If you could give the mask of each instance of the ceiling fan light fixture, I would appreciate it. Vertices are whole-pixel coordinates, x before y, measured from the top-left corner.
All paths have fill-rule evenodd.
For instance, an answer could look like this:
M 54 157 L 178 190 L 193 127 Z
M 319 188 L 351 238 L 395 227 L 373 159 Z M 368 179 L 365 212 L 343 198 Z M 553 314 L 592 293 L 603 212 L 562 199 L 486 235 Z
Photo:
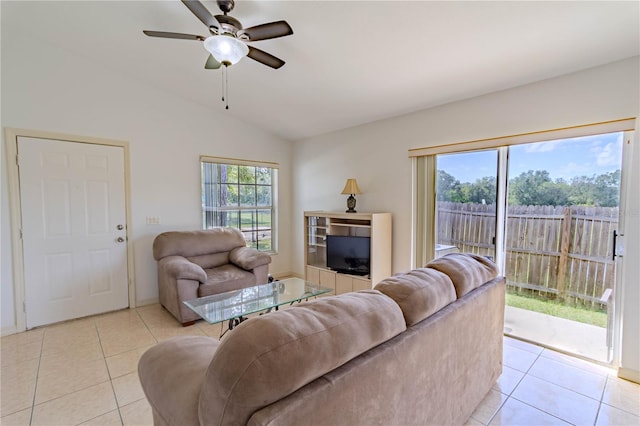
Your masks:
M 225 35 L 214 35 L 207 38 L 204 42 L 204 46 L 214 57 L 217 61 L 225 65 L 231 65 L 235 64 L 248 54 L 249 50 L 247 45 L 243 42 L 231 36 Z

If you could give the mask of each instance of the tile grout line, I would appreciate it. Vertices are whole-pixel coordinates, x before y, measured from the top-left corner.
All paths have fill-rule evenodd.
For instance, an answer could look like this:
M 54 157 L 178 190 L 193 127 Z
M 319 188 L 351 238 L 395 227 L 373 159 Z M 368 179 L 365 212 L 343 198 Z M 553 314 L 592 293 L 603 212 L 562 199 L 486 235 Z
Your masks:
M 602 390 L 601 397 L 600 395 L 600 400 L 601 404 L 603 402 L 605 393 L 607 388 L 609 384 L 610 378 L 608 373 L 606 377 L 605 385 Z
M 489 420 L 486 424 L 486 426 L 488 426 L 494 418 L 503 407 L 506 403 L 511 397 L 510 395 L 507 395 L 507 398 L 502 402 L 501 403 L 498 408 L 489 419 Z M 501 394 L 503 393 L 501 392 L 500 392 Z
M 35 409 L 36 394 L 37 394 L 39 376 L 40 372 L 40 368 L 42 360 L 46 330 L 43 330 L 42 339 L 40 345 L 40 355 L 38 358 L 38 366 L 36 370 L 36 375 L 33 394 L 29 419 L 29 426 L 31 426 L 33 422 L 33 417 Z
M 63 394 L 65 395 L 60 395 L 54 398 L 49 399 L 36 405 L 42 405 L 54 401 L 58 400 L 65 397 L 70 394 Z M 35 410 L 35 401 L 36 393 L 34 390 L 34 399 L 32 405 L 32 409 L 29 426 L 33 426 L 33 414 Z M 36 381 L 36 389 L 37 387 L 37 380 L 39 376 L 42 356 L 42 349 L 41 354 L 39 359 L 38 370 Z M 78 392 L 89 388 L 96 385 L 89 385 L 70 393 Z M 99 343 L 102 351 L 101 343 L 98 334 Z M 104 358 L 104 352 L 103 354 L 103 360 L 107 361 Z M 43 334 L 43 341 L 44 343 L 44 332 Z M 107 370 L 108 373 L 108 366 L 106 366 Z M 41 346 L 43 347 L 43 342 Z M 116 400 L 117 402 L 117 397 Z M 107 413 L 102 413 L 105 414 Z
M 536 410 L 544 413 L 550 416 L 560 420 L 565 423 L 573 425 L 573 423 L 572 423 L 566 419 L 561 418 L 554 414 L 548 412 L 543 409 L 536 407 L 530 404 L 515 397 L 511 397 L 511 398 Z
M 607 406 L 631 415 L 640 419 L 640 416 L 638 415 L 634 412 L 627 410 L 627 409 L 620 406 L 616 406 L 608 403 L 603 402 L 604 394 L 604 389 L 603 391 L 602 399 L 600 402 L 600 406 L 601 408 L 603 404 Z M 607 385 L 608 385 L 610 378 L 615 376 L 607 376 Z M 634 384 L 636 383 L 634 382 L 630 382 Z M 606 389 L 606 384 L 605 386 L 605 391 Z
M 144 325 L 147 330 L 152 337 L 155 341 L 155 345 L 159 343 L 158 339 L 152 331 L 149 325 L 145 320 L 138 310 L 138 308 L 135 308 L 136 315 L 140 318 Z M 136 370 L 137 372 L 137 367 Z
M 562 368 L 578 370 L 583 373 L 595 376 L 602 377 L 598 374 L 583 368 L 577 365 L 563 362 L 559 360 L 543 356 L 544 351 L 549 349 L 544 348 L 538 355 L 531 365 L 527 370 L 525 374 L 550 384 L 557 386 L 561 388 L 578 394 L 591 399 L 601 402 L 603 398 L 605 389 L 608 382 L 610 374 L 609 373 L 605 374 L 605 386 L 604 386 L 599 400 L 588 395 L 583 394 L 560 384 L 554 383 L 530 373 L 530 371 L 534 364 L 541 358 L 560 364 Z M 576 358 L 577 360 L 581 360 L 580 358 Z M 595 362 L 594 365 L 598 365 Z M 520 349 L 525 351 L 524 349 Z
M 124 425 L 124 423 L 120 409 L 117 396 L 116 394 L 112 376 L 111 377 L 111 372 L 107 363 L 101 336 L 100 333 L 99 328 L 96 322 L 94 320 L 94 325 L 98 339 L 105 367 L 107 370 L 109 381 L 114 399 L 116 403 L 116 410 L 117 410 L 121 425 Z M 108 414 L 104 413 L 100 415 Z
M 491 417 L 485 426 L 488 426 L 504 406 L 511 397 L 512 399 L 512 395 L 524 379 L 525 377 L 529 375 L 529 372 L 533 366 L 538 360 L 540 358 L 543 351 L 540 351 L 536 356 L 536 357 L 522 377 L 507 396 L 505 400 Z M 503 354 L 503 367 L 504 365 L 504 352 Z M 515 396 L 514 399 L 519 401 Z M 503 345 L 505 344 L 503 338 Z M 525 351 L 527 350 L 521 349 Z M 529 352 L 532 353 L 534 352 Z M 515 370 L 518 371 L 520 370 Z M 531 376 L 534 377 L 536 376 Z
M 155 342 L 153 346 L 157 345 L 159 342 L 157 338 L 147 323 L 144 318 L 140 313 L 138 309 L 139 308 L 135 308 L 135 312 L 138 317 L 142 322 L 149 333 L 152 337 Z M 124 420 L 122 419 L 122 415 L 120 409 L 120 407 L 118 407 L 118 411 L 121 417 L 121 419 L 123 426 L 124 426 Z M 141 401 L 143 399 L 148 403 L 146 395 L 143 389 L 143 393 L 144 395 L 142 399 L 141 397 Z M 137 374 L 138 372 L 138 368 L 136 364 L 135 373 Z M 129 403 L 132 404 L 140 400 Z
M 513 388 L 510 393 L 506 394 L 505 394 L 501 392 L 500 393 L 507 396 L 507 397 L 504 402 L 502 402 L 498 409 L 496 411 L 491 417 L 485 426 L 488 426 L 498 413 L 504 406 L 507 402 L 508 400 L 512 398 L 512 395 L 515 390 L 520 384 L 528 374 L 528 373 L 525 372 L 522 377 L 521 377 Z M 520 371 L 515 369 L 514 369 L 516 371 Z
M 597 399 L 591 396 L 587 395 L 584 394 L 573 389 L 566 387 L 561 384 L 555 383 L 548 380 L 544 378 L 532 374 L 529 376 L 539 380 L 558 387 L 564 390 L 572 392 L 583 397 L 588 398 L 594 401 L 600 402 L 602 401 L 601 399 Z M 603 388 L 603 393 L 604 391 L 604 386 Z M 525 374 L 529 375 L 529 373 Z M 608 378 L 605 379 L 608 380 Z
M 537 355 L 535 359 L 531 364 L 523 376 L 513 390 L 509 396 L 509 398 L 513 398 L 515 400 L 535 409 L 560 420 L 567 423 L 572 424 L 567 420 L 559 417 L 545 410 L 531 405 L 513 396 L 512 395 L 524 379 L 528 376 L 544 381 L 553 385 L 556 385 L 543 379 L 539 378 L 532 374 L 530 372 L 536 362 L 541 358 L 543 358 L 542 355 L 544 352 L 544 347 Z M 561 386 L 558 386 L 564 389 L 571 391 L 570 389 L 567 389 Z
M 596 412 L 596 416 L 594 420 L 594 425 L 597 420 L 602 403 L 602 399 L 606 385 L 609 379 L 608 373 L 605 378 L 605 386 L 602 391 L 601 399 L 599 400 L 575 391 L 558 384 L 554 383 L 530 373 L 530 371 L 535 363 L 541 358 L 548 359 L 542 356 L 544 349 L 538 355 L 527 370 L 524 376 L 518 383 L 512 392 L 513 393 L 525 377 L 529 376 L 565 390 L 590 399 L 594 401 L 598 402 L 598 409 Z M 528 403 L 510 395 L 509 397 L 514 399 L 535 409 L 545 413 L 562 421 L 571 424 L 571 422 L 565 419 L 559 417 L 541 408 L 535 407 L 529 404 Z M 562 363 L 563 362 L 557 362 L 566 368 L 575 368 L 586 373 L 595 374 L 576 366 Z
M 596 412 L 596 415 L 594 421 L 594 426 L 597 425 L 598 419 L 600 415 L 600 412 L 602 408 L 602 402 L 599 402 L 598 408 Z

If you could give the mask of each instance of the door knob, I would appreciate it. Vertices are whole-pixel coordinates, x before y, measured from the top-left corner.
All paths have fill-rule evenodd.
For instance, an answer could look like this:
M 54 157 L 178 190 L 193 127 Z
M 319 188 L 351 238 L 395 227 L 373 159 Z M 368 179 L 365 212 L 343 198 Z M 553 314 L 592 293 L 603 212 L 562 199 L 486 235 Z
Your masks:
M 124 228 L 125 227 L 121 224 L 119 224 L 118 226 L 117 224 L 117 229 L 119 230 L 123 230 Z
M 115 240 L 120 243 L 121 243 L 125 241 L 124 238 L 120 237 L 119 237 Z

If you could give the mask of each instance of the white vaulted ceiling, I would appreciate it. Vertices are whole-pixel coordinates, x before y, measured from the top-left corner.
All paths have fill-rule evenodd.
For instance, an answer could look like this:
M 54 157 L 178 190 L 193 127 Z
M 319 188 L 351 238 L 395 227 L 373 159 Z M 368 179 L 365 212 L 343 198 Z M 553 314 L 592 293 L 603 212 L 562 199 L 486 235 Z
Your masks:
M 140 81 L 261 127 L 285 139 L 293 141 L 332 131 L 525 84 L 635 56 L 640 53 L 640 3 L 636 1 L 486 2 L 422 1 L 238 1 L 231 14 L 247 27 L 284 18 L 293 27 L 294 35 L 252 44 L 285 60 L 287 65 L 276 71 L 247 58 L 229 69 L 230 111 L 225 111 L 221 100 L 221 72 L 203 69 L 207 54 L 200 42 L 145 37 L 142 29 L 208 35 L 205 26 L 179 1 L 2 1 L 2 37 L 35 37 Z M 214 0 L 202 2 L 214 15 L 220 13 Z

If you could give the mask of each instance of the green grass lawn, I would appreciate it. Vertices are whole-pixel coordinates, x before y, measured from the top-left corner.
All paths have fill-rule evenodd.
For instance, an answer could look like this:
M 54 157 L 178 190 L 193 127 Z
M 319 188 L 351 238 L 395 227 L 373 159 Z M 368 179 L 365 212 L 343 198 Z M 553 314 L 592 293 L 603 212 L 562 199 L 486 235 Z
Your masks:
M 545 300 L 529 296 L 514 294 L 507 291 L 506 300 L 507 305 L 518 308 L 524 309 L 588 324 L 606 328 L 607 324 L 607 315 L 605 312 L 570 306 L 553 301 Z

